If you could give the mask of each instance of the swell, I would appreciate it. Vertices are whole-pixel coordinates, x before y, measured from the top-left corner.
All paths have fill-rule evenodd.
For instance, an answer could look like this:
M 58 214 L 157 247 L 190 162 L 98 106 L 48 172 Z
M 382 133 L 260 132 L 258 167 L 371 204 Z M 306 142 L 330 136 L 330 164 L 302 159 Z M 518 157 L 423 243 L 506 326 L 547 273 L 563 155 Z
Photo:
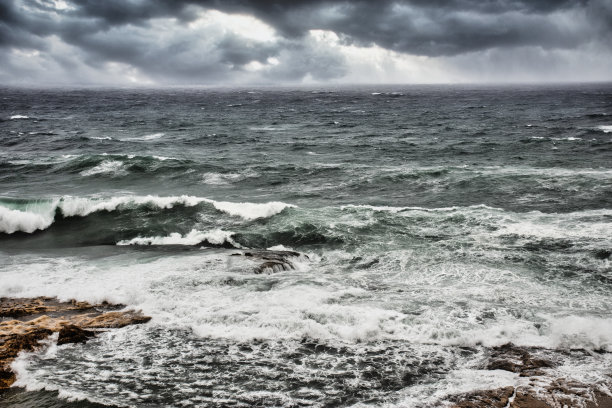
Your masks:
M 104 198 L 66 197 L 42 200 L 0 199 L 0 238 L 7 243 L 27 240 L 32 245 L 35 241 L 41 246 L 90 245 L 113 245 L 121 241 L 142 238 L 141 242 L 136 241 L 132 243 L 143 243 L 147 241 L 145 237 L 176 237 L 176 233 L 187 234 L 200 224 L 203 215 L 228 225 L 271 217 L 293 206 L 282 202 L 254 203 L 241 203 L 217 201 L 206 198 L 185 195 L 168 197 L 150 196 L 124 196 Z M 222 246 L 233 245 L 229 238 L 220 243 L 218 239 L 203 237 L 202 242 Z M 150 238 L 149 244 L 164 240 Z M 194 243 L 192 237 L 186 241 Z
M 117 177 L 136 174 L 163 174 L 182 173 L 186 171 L 200 168 L 214 170 L 209 166 L 197 164 L 192 160 L 153 155 L 117 154 L 108 154 L 77 155 L 66 154 L 61 156 L 34 160 L 8 160 L 0 162 L 0 171 L 22 174 L 50 173 L 59 174 L 72 174 L 84 177 Z
M 0 200 L 0 241 L 4 248 L 48 248 L 105 245 L 136 246 L 195 246 L 263 249 L 280 245 L 300 251 L 316 251 L 341 250 L 351 254 L 349 264 L 362 269 L 378 268 L 396 258 L 387 254 L 413 252 L 417 247 L 437 258 L 460 247 L 464 257 L 479 263 L 503 264 L 519 266 L 528 264 L 539 270 L 541 278 L 574 275 L 578 278 L 587 277 L 607 284 L 611 283 L 608 266 L 611 244 L 609 230 L 612 217 L 612 209 L 588 210 L 569 213 L 550 214 L 535 211 L 520 213 L 483 205 L 434 208 L 351 205 L 314 208 L 299 208 L 283 202 L 258 203 L 217 201 L 202 197 L 186 196 L 161 197 L 157 196 L 121 196 L 108 198 L 68 197 L 46 200 Z

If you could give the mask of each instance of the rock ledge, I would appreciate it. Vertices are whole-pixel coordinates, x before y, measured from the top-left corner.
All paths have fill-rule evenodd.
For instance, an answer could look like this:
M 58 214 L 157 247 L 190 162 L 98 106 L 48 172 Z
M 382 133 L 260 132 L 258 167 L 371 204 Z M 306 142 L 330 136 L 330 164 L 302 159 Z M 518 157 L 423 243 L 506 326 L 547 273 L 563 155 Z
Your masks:
M 125 306 L 106 303 L 92 305 L 87 302 L 70 301 L 62 302 L 55 298 L 43 297 L 35 298 L 0 298 L 0 389 L 9 388 L 15 381 L 15 375 L 11 370 L 11 364 L 21 351 L 33 351 L 41 347 L 40 341 L 46 339 L 54 333 L 58 333 L 57 344 L 82 343 L 95 336 L 97 331 L 103 329 L 118 328 L 133 324 L 147 323 L 151 318 L 138 311 L 119 311 Z

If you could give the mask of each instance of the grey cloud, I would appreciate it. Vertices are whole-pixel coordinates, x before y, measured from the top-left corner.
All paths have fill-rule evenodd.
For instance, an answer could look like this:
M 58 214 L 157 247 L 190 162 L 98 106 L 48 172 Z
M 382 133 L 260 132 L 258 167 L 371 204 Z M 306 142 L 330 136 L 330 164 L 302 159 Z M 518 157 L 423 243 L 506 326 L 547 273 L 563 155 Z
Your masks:
M 162 81 L 213 81 L 231 79 L 233 75 L 242 73 L 246 64 L 255 61 L 265 65 L 272 57 L 279 61 L 278 66 L 269 66 L 262 74 L 269 79 L 299 80 L 307 76 L 323 80 L 342 77 L 349 70 L 346 60 L 335 51 L 320 44 L 311 44 L 307 33 L 313 29 L 334 31 L 345 45 L 376 46 L 406 54 L 445 58 L 467 67 L 470 58 L 451 58 L 482 54 L 488 50 L 498 53 L 527 48 L 543 53 L 556 50 L 579 50 L 587 46 L 595 53 L 610 53 L 612 41 L 612 0 L 385 0 L 294 0 L 104 0 L 67 0 L 68 8 L 56 8 L 54 0 L 5 0 L 0 3 L 0 57 L 15 48 L 38 50 L 45 53 L 46 60 L 55 59 L 58 66 L 69 66 L 70 56 L 50 49 L 50 37 L 74 48 L 74 58 L 96 69 L 108 62 L 122 63 L 138 69 L 147 76 Z M 183 29 L 166 35 L 160 33 L 160 19 L 172 19 L 179 28 L 194 20 L 202 8 L 251 15 L 273 27 L 279 35 L 273 42 L 257 41 L 227 32 L 211 32 L 208 42 Z M 526 70 L 535 69 L 532 64 L 524 64 Z
M 91 0 L 79 3 L 79 7 L 72 13 L 80 16 L 99 19 L 108 25 L 141 24 L 154 17 L 165 16 L 185 17 L 189 4 L 226 11 L 251 14 L 273 26 L 287 37 L 299 37 L 311 29 L 322 29 L 344 34 L 347 40 L 364 45 L 375 44 L 392 50 L 430 56 L 451 55 L 501 46 L 516 46 L 537 45 L 547 49 L 554 48 L 573 48 L 602 34 L 587 23 L 582 30 L 567 29 L 566 20 L 559 20 L 559 13 L 567 13 L 576 18 L 591 8 L 603 9 L 606 13 L 601 18 L 612 17 L 608 6 L 608 0 L 565 0 L 553 1 L 503 0 L 396 1 L 384 0 L 330 1 L 319 0 L 303 1 L 220 0 L 183 0 L 125 1 L 113 0 L 105 2 Z
M 568 13 L 576 18 L 592 9 L 597 9 L 597 13 L 591 13 L 592 17 L 605 21 L 612 21 L 609 0 L 564 0 L 554 1 L 502 0 L 396 1 L 385 0 L 371 1 L 360 0 L 354 1 L 309 0 L 286 1 L 237 0 L 105 0 L 84 0 L 73 3 L 74 9 L 61 12 L 67 25 L 82 19 L 91 20 L 92 30 L 105 30 L 111 27 L 126 25 L 148 25 L 153 18 L 173 17 L 186 22 L 193 16 L 190 7 L 197 6 L 225 11 L 251 14 L 273 26 L 286 37 L 298 38 L 311 29 L 331 30 L 358 44 L 368 45 L 373 43 L 392 50 L 430 56 L 451 55 L 500 46 L 538 45 L 544 48 L 572 48 L 596 38 L 602 33 L 586 23 L 582 30 L 568 29 L 566 20 L 559 20 L 559 13 Z M 40 22 L 21 20 L 33 32 L 41 36 Z M 38 5 L 39 10 L 48 9 L 48 5 Z M 35 5 L 41 1 L 28 0 Z

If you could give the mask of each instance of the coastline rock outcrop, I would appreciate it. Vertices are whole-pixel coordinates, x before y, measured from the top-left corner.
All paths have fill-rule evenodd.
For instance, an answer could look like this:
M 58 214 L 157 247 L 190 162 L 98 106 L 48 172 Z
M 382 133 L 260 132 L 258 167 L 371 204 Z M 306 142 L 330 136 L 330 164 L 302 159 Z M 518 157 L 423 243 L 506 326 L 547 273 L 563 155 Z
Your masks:
M 242 256 L 261 263 L 255 267 L 253 271 L 255 274 L 272 273 L 293 270 L 295 269 L 295 260 L 302 258 L 308 259 L 307 255 L 298 252 L 285 250 L 252 250 L 239 253 L 235 253 L 231 256 Z
M 559 408 L 572 407 L 595 408 L 612 408 L 612 396 L 602 391 L 602 387 L 609 390 L 612 382 L 605 384 L 586 384 L 564 378 L 556 378 L 543 370 L 555 367 L 555 362 L 546 358 L 537 357 L 533 354 L 546 354 L 546 350 L 523 348 L 510 343 L 492 349 L 487 363 L 484 368 L 488 370 L 502 370 L 516 373 L 525 379 L 519 385 L 487 390 L 481 390 L 453 396 L 449 399 L 452 408 Z
M 21 351 L 33 351 L 41 347 L 41 341 L 46 339 L 54 333 L 58 333 L 57 344 L 82 343 L 95 336 L 97 331 L 104 329 L 119 328 L 134 324 L 147 323 L 151 318 L 137 311 L 121 311 L 124 305 L 113 305 L 108 303 L 94 304 L 72 300 L 67 302 L 62 302 L 55 298 L 43 297 L 35 298 L 0 298 L 0 389 L 8 388 L 15 380 L 15 376 L 11 369 L 11 364 Z

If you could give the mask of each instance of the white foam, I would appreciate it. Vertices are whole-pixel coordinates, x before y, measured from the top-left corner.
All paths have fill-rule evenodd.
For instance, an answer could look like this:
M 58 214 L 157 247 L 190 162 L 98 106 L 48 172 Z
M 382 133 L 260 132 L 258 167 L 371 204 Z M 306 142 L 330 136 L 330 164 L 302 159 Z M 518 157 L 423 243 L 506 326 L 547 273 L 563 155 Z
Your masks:
M 603 126 L 600 126 L 597 128 L 605 133 L 612 133 L 612 125 L 601 125 Z
M 558 318 L 551 318 L 551 322 L 548 335 L 557 347 L 568 348 L 585 348 L 591 350 L 604 350 L 608 352 L 612 352 L 612 318 L 604 318 L 573 316 L 569 316 Z
M 281 212 L 286 208 L 293 208 L 297 206 L 281 202 L 255 203 L 241 202 L 243 203 L 227 202 L 215 202 L 212 203 L 214 207 L 219 210 L 235 216 L 239 216 L 247 220 L 252 220 L 260 218 L 268 218 Z
M 29 391 L 36 391 L 45 390 L 58 392 L 58 397 L 69 402 L 86 401 L 103 404 L 103 401 L 92 397 L 86 393 L 72 389 L 67 389 L 48 382 L 38 380 L 38 373 L 30 371 L 30 358 L 35 354 L 31 352 L 21 352 L 11 365 L 11 369 L 16 375 L 16 380 L 13 387 L 22 387 Z M 58 348 L 57 343 L 58 333 L 55 333 L 48 338 L 39 342 L 43 346 L 42 350 L 35 352 L 36 358 L 43 360 L 56 358 Z
M 54 211 L 50 210 L 45 213 L 40 213 L 23 211 L 7 208 L 0 205 L 0 232 L 10 234 L 19 231 L 31 233 L 37 230 L 43 230 L 49 227 L 53 223 L 54 217 Z
M 109 136 L 100 137 L 90 136 L 92 137 L 88 137 L 88 139 L 97 140 L 113 140 L 113 138 Z
M 232 238 L 233 232 L 228 231 L 224 231 L 220 229 L 204 232 L 194 229 L 183 236 L 179 233 L 172 233 L 168 236 L 160 237 L 161 236 L 151 237 L 137 237 L 130 240 L 124 240 L 117 243 L 117 245 L 197 245 L 206 242 L 215 245 L 221 245 L 227 242 L 239 248 L 239 245 Z
M 166 135 L 164 134 L 166 133 L 160 132 L 158 133 L 149 134 L 137 137 L 125 138 L 120 139 L 123 141 L 146 141 L 159 139 Z
M 382 405 L 386 408 L 396 407 L 399 408 L 407 408 L 429 406 L 446 406 L 440 404 L 442 400 L 449 396 L 462 394 L 476 391 L 496 389 L 511 386 L 516 386 L 522 383 L 526 383 L 527 379 L 520 378 L 518 374 L 500 370 L 457 369 L 450 372 L 442 379 L 433 383 L 420 384 L 407 387 L 400 392 L 402 398 L 397 402 Z M 359 404 L 353 408 L 361 407 Z
M 266 249 L 268 250 L 275 251 L 294 251 L 296 250 L 290 247 L 287 247 L 283 245 L 275 245 L 277 246 L 273 246 Z
M 181 160 L 175 157 L 161 156 L 154 155 L 150 157 L 152 157 L 156 159 L 161 161 L 172 160 Z
M 101 174 L 107 174 L 111 175 L 116 176 L 126 175 L 128 173 L 123 162 L 114 160 L 105 160 L 93 168 L 79 172 L 81 176 L 89 176 Z
M 386 206 L 360 205 L 355 205 L 351 204 L 349 205 L 345 205 L 340 207 L 341 210 L 352 209 L 365 209 L 382 212 L 398 213 L 405 211 L 413 211 L 436 212 L 450 212 L 464 210 L 485 209 L 499 211 L 503 211 L 503 209 L 488 206 L 484 204 L 475 205 L 464 207 L 457 206 L 449 207 L 429 208 L 413 206 L 402 207 Z
M 12 120 L 21 119 L 29 119 L 29 117 L 25 115 L 14 115 L 10 116 L 11 121 Z
M 603 239 L 609 238 L 610 224 L 606 219 L 612 215 L 612 210 L 586 210 L 576 212 L 560 214 L 548 214 L 537 211 L 533 211 L 528 213 L 514 214 L 510 217 L 504 218 L 496 235 L 503 235 L 514 234 L 525 237 L 529 237 L 563 239 L 590 238 L 597 237 Z M 588 222 L 584 221 L 588 218 Z
M 572 137 L 558 138 L 552 137 L 549 139 L 557 141 L 580 141 L 584 139 L 576 137 Z

